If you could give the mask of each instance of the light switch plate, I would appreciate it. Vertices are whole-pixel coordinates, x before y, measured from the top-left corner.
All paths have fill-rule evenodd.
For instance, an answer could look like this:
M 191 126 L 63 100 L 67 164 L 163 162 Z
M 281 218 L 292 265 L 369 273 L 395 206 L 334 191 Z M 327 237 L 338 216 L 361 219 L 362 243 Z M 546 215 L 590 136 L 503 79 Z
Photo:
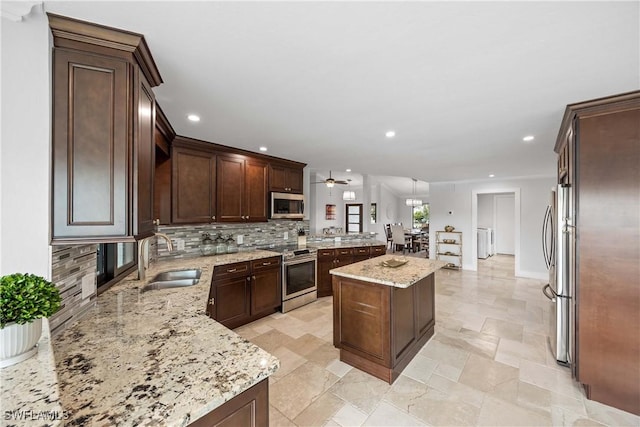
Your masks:
M 240 234 L 236 236 L 237 244 L 243 244 L 244 236 L 241 234 Z
M 284 240 L 288 240 L 288 232 L 284 232 Z
M 176 239 L 176 249 L 179 250 L 184 250 L 185 248 L 185 243 L 184 239 Z
M 95 286 L 96 278 L 96 273 L 90 273 L 82 277 L 82 299 L 88 298 L 94 294 L 96 290 L 96 284 Z

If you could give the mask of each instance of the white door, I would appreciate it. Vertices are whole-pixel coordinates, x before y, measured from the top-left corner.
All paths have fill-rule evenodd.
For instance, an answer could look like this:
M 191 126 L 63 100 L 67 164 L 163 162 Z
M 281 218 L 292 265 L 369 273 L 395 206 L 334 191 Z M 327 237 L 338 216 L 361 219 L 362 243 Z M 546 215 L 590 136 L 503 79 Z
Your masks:
M 499 254 L 515 255 L 515 197 L 512 193 L 507 195 L 495 195 L 495 213 L 496 217 L 495 234 L 495 252 Z

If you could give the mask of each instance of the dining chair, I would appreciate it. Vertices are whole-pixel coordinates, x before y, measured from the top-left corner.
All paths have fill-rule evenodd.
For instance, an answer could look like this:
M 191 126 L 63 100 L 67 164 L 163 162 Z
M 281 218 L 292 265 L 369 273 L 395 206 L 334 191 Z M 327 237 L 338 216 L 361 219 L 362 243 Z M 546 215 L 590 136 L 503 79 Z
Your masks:
M 429 258 L 429 235 L 427 231 L 426 233 L 422 232 L 419 239 L 421 249 L 425 249 L 426 253 L 426 258 Z
M 392 237 L 393 245 L 393 252 L 400 247 L 402 247 L 403 255 L 406 248 L 407 250 L 411 244 L 411 237 L 406 237 L 403 227 L 398 225 L 392 225 L 391 228 Z
M 390 250 L 391 249 L 393 240 L 391 230 L 391 224 L 385 224 L 385 232 L 387 244 Z

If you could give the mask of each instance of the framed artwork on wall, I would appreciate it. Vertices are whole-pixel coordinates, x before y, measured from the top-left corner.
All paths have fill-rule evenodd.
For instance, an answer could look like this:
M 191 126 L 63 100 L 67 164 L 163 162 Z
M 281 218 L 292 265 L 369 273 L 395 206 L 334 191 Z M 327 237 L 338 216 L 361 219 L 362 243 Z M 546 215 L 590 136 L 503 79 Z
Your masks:
M 327 204 L 325 207 L 325 219 L 328 220 L 335 220 L 336 218 L 336 205 L 331 204 Z

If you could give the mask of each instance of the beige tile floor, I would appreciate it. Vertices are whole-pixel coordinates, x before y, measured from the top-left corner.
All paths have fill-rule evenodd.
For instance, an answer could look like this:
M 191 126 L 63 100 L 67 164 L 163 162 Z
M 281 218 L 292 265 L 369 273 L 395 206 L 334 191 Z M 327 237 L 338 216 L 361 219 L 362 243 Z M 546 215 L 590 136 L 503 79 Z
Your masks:
M 495 256 L 485 261 L 479 260 L 478 272 L 442 270 L 436 276 L 436 333 L 392 385 L 386 383 L 339 361 L 339 351 L 332 346 L 332 299 L 325 298 L 285 314 L 278 313 L 237 329 L 238 333 L 278 357 L 282 366 L 270 379 L 270 422 L 272 426 L 553 426 L 640 426 L 640 417 L 586 399 L 580 386 L 572 380 L 569 370 L 556 364 L 546 346 L 549 305 L 541 290 L 542 281 L 514 278 L 513 256 Z

